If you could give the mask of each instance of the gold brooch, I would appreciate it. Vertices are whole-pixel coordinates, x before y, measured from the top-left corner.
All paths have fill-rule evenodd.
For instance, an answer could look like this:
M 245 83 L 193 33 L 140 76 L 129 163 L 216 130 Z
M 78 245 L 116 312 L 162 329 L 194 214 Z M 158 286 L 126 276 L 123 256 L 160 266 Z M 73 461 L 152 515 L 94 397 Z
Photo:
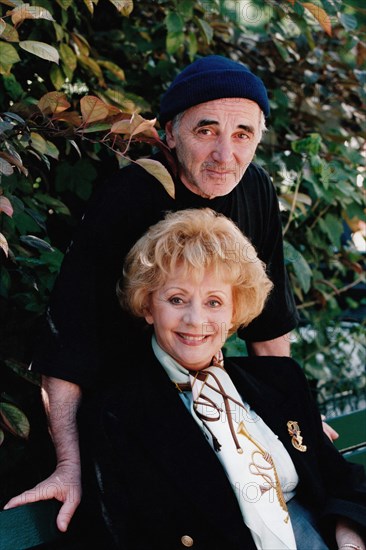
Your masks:
M 295 448 L 301 452 L 305 452 L 307 450 L 307 446 L 302 444 L 303 438 L 301 435 L 301 432 L 297 421 L 288 421 L 287 424 L 288 431 L 291 437 L 292 444 Z

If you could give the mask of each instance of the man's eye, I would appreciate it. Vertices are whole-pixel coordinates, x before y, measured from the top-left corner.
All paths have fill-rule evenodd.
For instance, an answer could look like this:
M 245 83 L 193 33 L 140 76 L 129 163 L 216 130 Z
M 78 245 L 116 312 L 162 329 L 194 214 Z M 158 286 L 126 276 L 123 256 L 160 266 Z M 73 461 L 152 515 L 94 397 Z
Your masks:
M 249 135 L 244 133 L 241 133 L 237 135 L 239 139 L 244 140 L 245 140 L 249 139 Z
M 206 128 L 200 128 L 197 132 L 198 134 L 203 135 L 212 135 L 212 131 L 210 129 Z

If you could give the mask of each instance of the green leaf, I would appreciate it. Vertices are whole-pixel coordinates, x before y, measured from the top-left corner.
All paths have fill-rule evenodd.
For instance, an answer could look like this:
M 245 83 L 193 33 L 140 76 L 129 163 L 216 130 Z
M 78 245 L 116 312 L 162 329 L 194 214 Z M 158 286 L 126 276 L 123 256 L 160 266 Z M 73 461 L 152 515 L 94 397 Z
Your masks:
M 185 37 L 183 32 L 172 32 L 167 34 L 166 43 L 166 47 L 168 54 L 172 54 L 176 53 L 179 49 L 183 47 Z
M 27 40 L 25 41 L 20 41 L 19 46 L 24 50 L 32 54 L 41 58 L 59 64 L 59 55 L 57 49 L 50 45 L 42 42 L 31 40 Z
M 21 125 L 25 125 L 25 120 L 21 117 L 15 113 L 9 111 L 5 111 L 7 112 L 4 112 L 4 116 L 6 116 L 6 117 L 16 121 L 20 123 Z
M 286 263 L 291 265 L 302 290 L 306 293 L 309 291 L 312 277 L 312 272 L 310 267 L 308 263 L 300 252 L 296 248 L 286 241 L 284 244 L 284 251 Z
M 1 428 L 0 431 L 0 447 L 4 441 L 5 435 L 3 430 Z
M 358 26 L 358 23 L 356 18 L 352 15 L 351 15 L 343 13 L 340 16 L 340 21 L 342 25 L 347 31 L 351 31 L 355 30 Z
M 30 216 L 28 212 L 19 212 L 15 213 L 13 217 L 15 225 L 21 234 L 26 234 L 30 232 L 35 232 L 39 231 L 39 224 Z
M 5 361 L 6 366 L 22 378 L 35 385 L 40 386 L 40 375 L 29 370 L 28 369 L 28 365 L 12 359 L 6 360 Z
M 5 89 L 13 101 L 17 101 L 20 100 L 24 93 L 24 91 L 20 83 L 18 82 L 13 74 L 9 74 L 11 75 L 3 75 L 3 80 Z
M 192 31 L 188 36 L 188 54 L 191 61 L 191 62 L 194 60 L 198 50 L 198 42 L 196 36 Z
M 12 45 L 5 42 L 0 41 L 0 60 L 1 64 L 2 64 L 11 65 L 20 61 L 20 58 L 18 54 L 16 49 Z
M 207 44 L 210 44 L 212 40 L 214 33 L 213 29 L 205 20 L 195 17 L 194 19 L 197 24 L 202 36 Z
M 186 19 L 191 19 L 193 14 L 194 2 L 191 0 L 179 0 L 177 3 L 177 8 L 180 14 Z
M 56 172 L 55 186 L 58 192 L 69 190 L 73 192 L 79 197 L 84 200 L 88 199 L 92 190 L 92 182 L 97 178 L 97 172 L 87 159 L 83 158 L 78 160 L 75 164 L 71 164 L 64 162 L 57 165 Z
M 78 59 L 80 64 L 81 65 L 88 71 L 98 78 L 98 82 L 100 86 L 105 87 L 105 83 L 103 73 L 97 61 L 88 56 L 83 55 L 79 55 Z
M 12 404 L 8 403 L 0 402 L 0 418 L 4 427 L 12 434 L 21 438 L 27 439 L 29 435 L 30 431 L 30 427 L 29 422 L 27 418 L 23 412 L 16 406 Z
M 125 79 L 125 74 L 123 70 L 116 64 L 110 61 L 98 60 L 98 64 L 102 67 L 107 69 L 110 72 L 120 81 L 124 81 Z
M 294 152 L 301 153 L 309 153 L 310 155 L 314 155 L 318 154 L 321 146 L 322 141 L 321 136 L 317 133 L 311 133 L 308 137 L 298 140 L 292 142 L 291 147 Z
M 50 78 L 52 83 L 56 90 L 60 90 L 63 85 L 65 81 L 65 77 L 62 71 L 59 66 L 53 64 L 50 70 Z
M 52 251 L 45 252 L 41 252 L 40 257 L 41 260 L 46 263 L 50 272 L 53 273 L 58 273 L 61 267 L 62 262 L 64 257 L 63 253 L 57 249 L 53 249 Z M 53 283 L 50 286 L 50 290 L 52 289 Z
M 67 10 L 72 4 L 74 0 L 56 0 L 59 5 L 65 10 Z
M 45 194 L 38 192 L 34 196 L 35 199 L 41 203 L 49 207 L 53 210 L 58 214 L 70 216 L 71 214 L 69 208 L 60 200 Z
M 1 34 L 1 39 L 3 39 L 9 42 L 19 42 L 19 35 L 17 31 L 13 26 L 6 23 L 6 25 Z
M 38 237 L 31 235 L 23 235 L 19 238 L 22 243 L 23 243 L 29 246 L 38 250 L 54 251 L 53 250 L 53 249 L 49 243 Z
M 48 140 L 46 140 L 39 134 L 31 131 L 31 145 L 34 150 L 43 155 L 46 155 L 58 160 L 59 152 L 57 148 L 53 143 Z
M 355 202 L 351 202 L 348 206 L 347 204 L 346 210 L 348 217 L 351 219 L 355 217 L 360 219 L 361 220 L 363 219 L 364 215 L 364 204 L 358 204 Z
M 341 220 L 336 217 L 332 214 L 328 213 L 324 219 L 320 219 L 318 223 L 323 232 L 328 235 L 330 241 L 336 249 L 339 249 L 341 245 L 341 236 L 343 232 L 343 225 Z
M 168 33 L 180 33 L 183 31 L 184 27 L 184 21 L 180 15 L 178 13 L 174 12 L 169 12 L 165 19 L 165 23 L 167 28 Z
M 112 129 L 111 128 L 111 124 L 110 123 L 106 123 L 100 122 L 101 123 L 97 123 L 89 125 L 85 128 L 82 129 L 82 134 L 86 134 L 90 133 L 103 131 Z

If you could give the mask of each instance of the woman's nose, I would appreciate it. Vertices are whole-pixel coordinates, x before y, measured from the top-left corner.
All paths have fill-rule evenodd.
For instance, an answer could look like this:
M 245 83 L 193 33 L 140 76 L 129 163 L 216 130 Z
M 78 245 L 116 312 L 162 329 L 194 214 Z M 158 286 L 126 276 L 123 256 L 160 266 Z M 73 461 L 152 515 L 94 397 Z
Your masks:
M 185 311 L 183 319 L 186 324 L 193 326 L 198 326 L 202 325 L 205 321 L 203 309 L 200 305 L 191 304 Z

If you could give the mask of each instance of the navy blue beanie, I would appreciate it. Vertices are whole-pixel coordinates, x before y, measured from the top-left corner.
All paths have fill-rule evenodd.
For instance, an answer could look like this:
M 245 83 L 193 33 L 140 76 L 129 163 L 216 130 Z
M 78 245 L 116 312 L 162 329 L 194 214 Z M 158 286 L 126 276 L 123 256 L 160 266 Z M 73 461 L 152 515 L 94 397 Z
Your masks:
M 178 114 L 191 107 L 208 101 L 225 98 L 243 98 L 251 100 L 257 103 L 267 118 L 269 114 L 269 103 L 266 89 L 261 79 L 254 75 L 249 69 L 238 63 L 224 57 L 216 55 L 211 55 L 197 60 L 184 69 L 174 80 L 161 99 L 160 108 L 160 123 L 163 127 Z

